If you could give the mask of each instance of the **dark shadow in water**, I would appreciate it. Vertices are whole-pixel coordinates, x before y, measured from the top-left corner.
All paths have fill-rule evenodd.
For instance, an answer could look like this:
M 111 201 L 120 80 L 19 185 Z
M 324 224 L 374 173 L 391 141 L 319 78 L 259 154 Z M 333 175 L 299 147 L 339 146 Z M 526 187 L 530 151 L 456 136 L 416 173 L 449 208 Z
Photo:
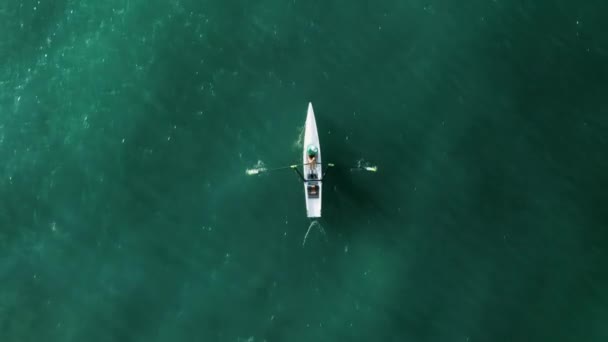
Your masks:
M 337 166 L 328 171 L 324 185 L 324 219 L 335 233 L 342 235 L 350 235 L 365 227 L 365 223 L 387 215 L 386 211 L 382 207 L 373 190 L 373 186 L 378 184 L 380 175 L 363 171 L 352 171 L 351 168 L 356 165 L 357 161 L 365 156 L 357 155 L 351 144 L 346 144 L 340 139 L 339 135 L 329 135 L 322 138 L 324 146 L 323 155 L 325 163 L 332 162 Z M 340 130 L 330 122 L 324 123 L 334 133 Z

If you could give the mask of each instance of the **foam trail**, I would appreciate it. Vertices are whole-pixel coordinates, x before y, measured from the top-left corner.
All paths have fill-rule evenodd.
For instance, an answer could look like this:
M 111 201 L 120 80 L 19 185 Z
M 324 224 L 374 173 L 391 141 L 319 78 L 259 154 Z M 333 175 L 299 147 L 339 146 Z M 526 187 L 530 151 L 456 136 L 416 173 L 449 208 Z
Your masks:
M 356 167 L 351 168 L 350 170 L 351 172 L 356 171 L 363 171 L 376 172 L 377 170 L 377 166 L 373 165 L 361 158 L 362 159 L 357 160 Z
M 294 141 L 293 146 L 294 149 L 301 149 L 303 146 L 304 134 L 305 130 L 305 126 L 300 126 L 302 127 L 298 127 L 299 135 L 298 133 L 298 138 Z
M 320 223 L 316 220 L 313 220 L 309 226 L 307 231 L 304 237 L 302 246 L 303 245 L 304 246 L 308 236 L 311 230 L 314 226 L 318 227 L 319 231 L 326 237 L 326 233 L 324 229 Z
M 257 164 L 252 168 L 250 168 L 246 169 L 246 173 L 249 175 L 256 175 L 267 170 L 263 161 L 259 160 L 258 160 Z

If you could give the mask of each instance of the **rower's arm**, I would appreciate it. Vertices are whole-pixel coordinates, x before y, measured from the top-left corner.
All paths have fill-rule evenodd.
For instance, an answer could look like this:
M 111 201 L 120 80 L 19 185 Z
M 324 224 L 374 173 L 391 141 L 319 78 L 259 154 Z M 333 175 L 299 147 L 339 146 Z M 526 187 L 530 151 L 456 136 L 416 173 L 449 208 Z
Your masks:
M 304 177 L 297 167 L 297 165 L 291 165 L 290 167 L 295 170 L 298 175 L 299 175 L 300 179 L 304 182 L 306 182 L 305 178 Z
M 335 165 L 331 163 L 328 163 L 324 171 L 323 170 L 322 178 L 324 179 L 327 172 L 330 167 L 334 167 Z

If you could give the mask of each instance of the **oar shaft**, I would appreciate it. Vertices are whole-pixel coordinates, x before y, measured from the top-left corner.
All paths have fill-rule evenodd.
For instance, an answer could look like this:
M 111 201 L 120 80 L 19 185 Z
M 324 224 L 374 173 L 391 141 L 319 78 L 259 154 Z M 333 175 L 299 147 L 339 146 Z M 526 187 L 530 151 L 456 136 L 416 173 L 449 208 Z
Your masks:
M 264 170 L 266 171 L 274 171 L 288 169 L 292 167 L 290 166 L 285 166 L 284 167 L 280 167 L 268 169 Z
M 287 166 L 279 167 L 274 168 L 266 169 L 266 171 L 272 171 L 288 169 L 296 167 L 300 165 L 304 166 L 305 165 L 309 165 L 312 163 L 306 163 L 304 164 L 295 164 Z M 320 165 L 321 165 L 321 163 L 317 163 Z

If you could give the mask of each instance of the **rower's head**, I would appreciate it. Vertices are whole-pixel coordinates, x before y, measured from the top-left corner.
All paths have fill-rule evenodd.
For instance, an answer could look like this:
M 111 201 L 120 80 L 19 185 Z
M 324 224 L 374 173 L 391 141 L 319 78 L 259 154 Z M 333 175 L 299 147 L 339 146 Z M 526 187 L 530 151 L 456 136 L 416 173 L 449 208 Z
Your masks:
M 310 158 L 316 157 L 318 153 L 318 147 L 312 144 L 307 147 L 307 153 Z

